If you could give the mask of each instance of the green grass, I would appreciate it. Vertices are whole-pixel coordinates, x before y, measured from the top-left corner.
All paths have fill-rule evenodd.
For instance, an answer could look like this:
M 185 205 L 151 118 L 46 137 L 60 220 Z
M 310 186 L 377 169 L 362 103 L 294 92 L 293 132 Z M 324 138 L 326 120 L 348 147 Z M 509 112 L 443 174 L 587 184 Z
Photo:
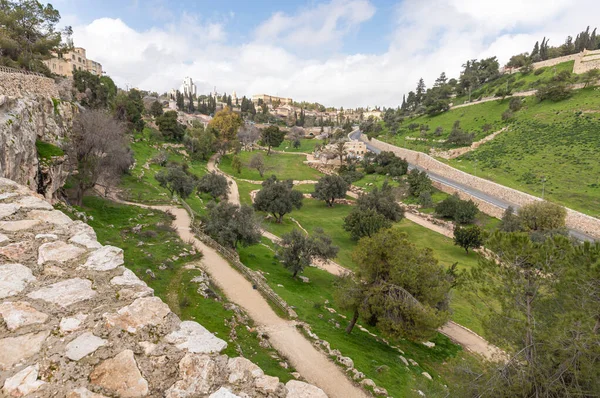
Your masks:
M 222 171 L 234 177 L 244 179 L 258 181 L 262 181 L 274 174 L 281 180 L 289 179 L 300 180 L 318 180 L 323 174 L 303 163 L 306 159 L 305 156 L 294 154 L 286 154 L 272 153 L 268 157 L 264 151 L 254 151 L 252 152 L 240 152 L 239 156 L 242 162 L 243 166 L 242 170 L 240 174 L 236 173 L 231 167 L 232 155 L 223 156 L 219 166 Z M 262 178 L 256 169 L 252 169 L 248 167 L 251 157 L 258 153 L 262 153 L 267 169 Z
M 436 347 L 430 349 L 420 344 L 404 340 L 390 341 L 406 352 L 405 357 L 415 359 L 420 366 L 407 368 L 402 364 L 398 352 L 377 338 L 373 337 L 357 328 L 349 335 L 344 332 L 347 321 L 338 313 L 332 315 L 324 306 L 336 308 L 332 294 L 332 287 L 335 277 L 324 271 L 314 268 L 305 269 L 304 275 L 310 279 L 310 284 L 292 278 L 290 273 L 280 264 L 269 249 L 260 244 L 239 249 L 241 260 L 250 268 L 263 271 L 269 285 L 285 300 L 294 307 L 300 319 L 310 324 L 312 329 L 318 336 L 331 344 L 332 349 L 339 349 L 343 355 L 351 357 L 356 368 L 379 385 L 387 389 L 389 395 L 399 397 L 409 397 L 416 396 L 416 387 L 426 391 L 434 385 L 440 386 L 444 381 L 437 376 L 444 371 L 447 363 L 459 362 L 464 355 L 460 348 L 439 333 L 432 341 L 436 343 Z M 434 382 L 424 382 L 424 378 L 419 374 L 425 370 L 434 377 Z M 375 328 L 367 327 L 372 331 L 377 332 Z
M 42 160 L 50 160 L 54 156 L 64 156 L 64 151 L 60 148 L 54 145 L 40 140 L 36 140 L 36 145 L 37 153 L 41 161 Z
M 477 175 L 496 182 L 541 197 L 544 186 L 542 178 L 546 178 L 544 198 L 596 217 L 600 217 L 600 164 L 597 160 L 597 150 L 600 146 L 600 114 L 597 113 L 600 106 L 600 97 L 598 89 L 591 88 L 578 91 L 572 98 L 556 103 L 546 101 L 541 103 L 532 98 L 528 99 L 525 108 L 518 113 L 515 121 L 507 132 L 500 135 L 490 142 L 471 152 L 449 162 L 452 166 L 473 174 L 476 161 L 478 168 Z
M 201 259 L 201 254 L 192 254 L 192 247 L 182 241 L 174 230 L 170 228 L 171 218 L 163 212 L 118 204 L 101 198 L 89 196 L 84 198 L 83 207 L 78 209 L 94 217 L 87 222 L 94 228 L 101 243 L 114 245 L 124 249 L 125 265 L 133 271 L 155 291 L 155 295 L 163 299 L 182 320 L 196 320 L 213 333 L 228 342 L 228 348 L 223 352 L 231 357 L 239 356 L 238 348 L 244 356 L 257 364 L 268 374 L 279 377 L 284 382 L 292 378 L 290 373 L 294 369 L 285 369 L 278 365 L 279 361 L 271 357 L 277 351 L 260 347 L 256 333 L 248 331 L 244 325 L 239 324 L 236 328 L 237 339 L 233 342 L 229 336 L 232 328 L 223 322 L 236 316 L 234 311 L 226 308 L 227 302 L 216 286 L 211 286 L 216 298 L 205 298 L 197 293 L 198 285 L 190 281 L 200 273 L 196 270 L 187 270 L 183 268 L 185 264 L 197 262 Z M 131 229 L 137 225 L 143 225 L 140 233 L 134 233 Z M 155 279 L 150 276 L 147 270 L 151 270 L 155 275 Z M 173 260 L 173 256 L 179 256 L 177 260 Z M 159 266 L 167 266 L 162 271 Z
M 299 142 L 301 143 L 300 147 L 296 148 L 293 147 L 292 141 L 288 140 L 283 141 L 279 148 L 274 148 L 275 150 L 280 151 L 294 153 L 299 153 L 297 152 L 306 153 L 312 153 L 317 145 L 322 145 L 324 140 L 312 139 L 303 139 Z

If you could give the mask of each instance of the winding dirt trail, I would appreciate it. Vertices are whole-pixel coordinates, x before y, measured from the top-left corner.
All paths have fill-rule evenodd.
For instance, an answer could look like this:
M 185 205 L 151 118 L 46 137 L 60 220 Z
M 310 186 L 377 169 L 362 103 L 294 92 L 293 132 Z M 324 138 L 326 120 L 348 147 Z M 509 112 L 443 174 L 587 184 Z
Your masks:
M 240 201 L 239 192 L 237 184 L 234 179 L 227 174 L 218 169 L 216 165 L 216 160 L 219 154 L 214 154 L 209 160 L 207 164 L 207 168 L 209 172 L 215 172 L 223 176 L 227 179 L 229 185 L 230 191 L 228 197 L 228 201 L 236 205 L 240 205 Z
M 174 215 L 173 225 L 181 239 L 192 244 L 204 254 L 201 263 L 212 279 L 222 290 L 230 301 L 243 308 L 259 328 L 269 334 L 269 341 L 274 348 L 285 357 L 306 380 L 322 389 L 331 398 L 345 398 L 349 397 L 366 398 L 367 394 L 348 379 L 337 365 L 332 362 L 321 352 L 316 349 L 298 330 L 295 322 L 280 318 L 269 305 L 265 298 L 250 283 L 213 249 L 196 238 L 190 228 L 191 218 L 185 209 L 172 206 L 150 206 L 115 199 L 120 203 L 169 212 Z

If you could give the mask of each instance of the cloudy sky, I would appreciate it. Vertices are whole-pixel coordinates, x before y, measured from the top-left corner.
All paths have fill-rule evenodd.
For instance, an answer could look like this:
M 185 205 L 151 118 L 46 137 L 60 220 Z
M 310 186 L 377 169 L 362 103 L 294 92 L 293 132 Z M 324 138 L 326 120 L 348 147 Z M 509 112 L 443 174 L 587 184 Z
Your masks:
M 551 45 L 561 44 L 567 35 L 573 35 L 598 21 L 600 2 L 596 0 L 297 0 L 235 0 L 225 1 L 203 0 L 56 0 L 52 3 L 62 14 L 62 24 L 73 26 L 75 45 L 86 48 L 88 57 L 102 63 L 105 70 L 122 88 L 126 85 L 163 92 L 178 86 L 186 75 L 192 77 L 201 93 L 208 93 L 215 85 L 219 92 L 237 92 L 238 96 L 263 93 L 291 97 L 295 100 L 317 101 L 328 106 L 397 106 L 405 93 L 413 88 L 421 76 L 429 86 L 443 70 L 449 77 L 456 77 L 464 60 L 496 55 L 503 64 L 513 54 L 531 50 L 535 41 L 547 35 Z

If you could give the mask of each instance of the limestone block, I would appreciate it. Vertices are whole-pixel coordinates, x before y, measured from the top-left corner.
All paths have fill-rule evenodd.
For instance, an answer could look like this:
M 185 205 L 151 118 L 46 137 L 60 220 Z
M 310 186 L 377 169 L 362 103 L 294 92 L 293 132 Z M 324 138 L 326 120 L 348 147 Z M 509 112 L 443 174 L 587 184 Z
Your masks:
M 51 204 L 45 201 L 34 196 L 24 196 L 15 203 L 21 207 L 26 209 L 49 210 L 54 210 Z
M 296 380 L 290 380 L 286 385 L 288 392 L 287 398 L 327 398 L 327 395 L 319 388 L 315 386 Z
M 73 304 L 90 299 L 98 293 L 91 289 L 92 284 L 90 280 L 79 278 L 74 278 L 58 282 L 28 294 L 28 298 L 43 300 L 63 307 L 67 307 Z
M 21 397 L 32 393 L 38 390 L 45 383 L 38 379 L 39 364 L 27 367 L 5 381 L 2 391 L 9 397 Z
M 44 341 L 49 334 L 48 330 L 43 332 L 31 333 L 15 337 L 8 337 L 0 340 L 0 362 L 0 370 L 7 369 L 39 352 Z
M 0 266 L 0 298 L 3 298 L 15 295 L 24 290 L 28 282 L 32 282 L 36 280 L 29 268 L 19 264 L 5 264 Z
M 91 269 L 97 271 L 107 271 L 116 268 L 124 263 L 123 250 L 113 246 L 103 246 L 103 247 L 91 253 L 86 262 L 86 263 L 79 268 Z
M 20 207 L 16 205 L 11 203 L 10 204 L 6 204 L 2 203 L 4 204 L 0 204 L 0 219 L 4 218 L 13 214 L 17 212 L 20 208 Z
M 135 333 L 140 329 L 148 325 L 158 325 L 170 312 L 169 307 L 158 297 L 139 298 L 131 304 L 122 308 L 117 313 L 107 314 L 103 314 L 107 321 L 108 325 L 118 327 L 131 333 Z
M 72 220 L 66 215 L 62 212 L 57 210 L 48 211 L 34 210 L 28 213 L 28 218 L 40 221 L 57 225 L 64 225 L 72 223 Z
M 259 377 L 264 376 L 264 372 L 256 365 L 247 359 L 242 357 L 237 357 L 235 358 L 230 358 L 228 362 L 227 367 L 230 373 L 229 378 L 229 383 L 234 384 L 239 384 L 247 382 L 255 378 Z
M 80 256 L 85 253 L 85 249 L 80 248 L 74 245 L 68 244 L 62 241 L 43 243 L 39 248 L 38 253 L 38 265 L 42 265 L 47 262 L 54 261 L 61 263 L 66 263 Z
M 221 388 L 209 396 L 209 398 L 240 398 L 239 396 L 234 394 L 228 389 L 224 387 L 221 387 Z
M 17 221 L 0 221 L 0 229 L 5 231 L 12 232 L 16 232 L 30 229 L 39 224 L 40 224 L 40 220 L 21 220 Z
M 4 243 L 5 242 L 10 241 L 10 238 L 4 234 L 0 233 L 0 243 Z
M 87 315 L 79 313 L 72 317 L 62 318 L 60 322 L 59 327 L 62 333 L 68 333 L 76 330 L 80 328 L 82 322 L 84 322 L 87 317 Z
M 55 234 L 52 234 L 48 233 L 46 234 L 37 234 L 35 237 L 36 240 L 57 240 L 58 238 L 59 237 Z
M 212 387 L 219 375 L 219 370 L 216 362 L 206 355 L 194 354 L 188 353 L 182 359 L 179 364 L 179 375 L 181 379 L 168 389 L 165 396 L 167 398 L 178 398 L 193 397 L 209 393 Z
M 28 302 L 5 302 L 0 305 L 0 314 L 4 320 L 8 329 L 12 331 L 20 327 L 38 323 L 43 323 L 47 320 L 48 316 L 32 307 Z
M 12 243 L 0 248 L 0 254 L 15 262 L 19 262 L 23 261 L 27 259 L 31 256 L 32 248 L 32 244 L 28 241 L 23 241 L 19 242 Z
M 221 339 L 218 338 L 211 333 L 201 325 L 196 322 L 190 321 L 185 321 L 180 324 L 179 330 L 173 332 L 166 336 L 166 341 L 173 344 L 180 349 L 186 349 L 192 353 L 219 353 L 227 347 L 227 343 Z
M 90 380 L 91 384 L 104 388 L 112 392 L 117 396 L 125 398 L 142 397 L 148 394 L 148 383 L 141 375 L 134 357 L 133 351 L 129 350 L 124 350 L 113 358 L 106 360 L 96 367 L 90 375 Z
M 279 391 L 282 391 L 284 388 L 283 384 L 278 381 L 280 380 L 276 377 L 265 375 L 256 378 L 255 383 L 255 388 L 267 394 L 275 394 Z
M 133 286 L 137 285 L 142 286 L 146 286 L 146 283 L 141 280 L 136 276 L 134 272 L 128 269 L 125 269 L 122 275 L 115 277 L 111 279 L 110 283 L 114 285 L 120 285 Z
M 88 355 L 94 352 L 99 348 L 105 345 L 108 341 L 94 335 L 90 332 L 85 332 L 67 344 L 66 349 L 66 355 L 70 360 L 78 361 Z
M 69 239 L 69 243 L 73 243 L 78 244 L 85 247 L 89 249 L 98 249 L 103 246 L 97 241 L 96 237 L 91 235 L 87 233 L 81 233 L 76 235 L 75 235 Z

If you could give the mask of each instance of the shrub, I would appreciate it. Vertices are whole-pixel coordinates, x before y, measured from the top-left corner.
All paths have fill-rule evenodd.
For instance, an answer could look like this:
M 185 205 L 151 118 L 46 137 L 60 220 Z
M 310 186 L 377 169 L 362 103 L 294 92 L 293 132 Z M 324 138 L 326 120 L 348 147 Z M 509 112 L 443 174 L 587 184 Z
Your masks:
M 546 68 L 539 68 L 534 71 L 534 75 L 537 76 L 538 76 L 543 73 L 545 72 Z
M 430 191 L 424 191 L 419 194 L 419 196 L 418 201 L 421 206 L 425 208 L 428 208 L 433 206 L 433 202 Z
M 503 121 L 507 121 L 513 118 L 514 116 L 513 112 L 510 110 L 506 110 L 502 115 L 502 119 Z
M 516 112 L 521 109 L 523 104 L 522 102 L 522 98 L 518 97 L 512 97 L 509 103 L 509 108 L 512 112 Z

